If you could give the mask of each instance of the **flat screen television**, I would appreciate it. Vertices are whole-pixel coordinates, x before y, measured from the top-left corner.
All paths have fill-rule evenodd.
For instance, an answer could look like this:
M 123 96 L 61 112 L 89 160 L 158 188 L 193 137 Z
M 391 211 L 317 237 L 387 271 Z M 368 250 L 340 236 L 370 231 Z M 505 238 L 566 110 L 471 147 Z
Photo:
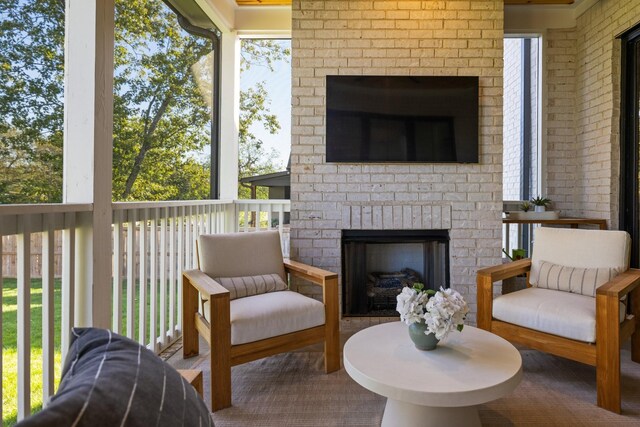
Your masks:
M 478 77 L 438 76 L 326 76 L 326 162 L 361 162 L 478 163 Z

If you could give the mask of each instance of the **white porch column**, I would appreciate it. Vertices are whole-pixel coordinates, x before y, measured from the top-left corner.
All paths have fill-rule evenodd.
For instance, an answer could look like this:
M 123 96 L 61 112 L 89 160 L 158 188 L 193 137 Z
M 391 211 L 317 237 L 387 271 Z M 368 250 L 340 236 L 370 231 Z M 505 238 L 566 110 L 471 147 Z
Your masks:
M 239 95 L 240 91 L 239 80 L 240 54 L 240 41 L 235 31 L 223 32 L 221 42 L 221 65 L 220 69 L 221 75 L 221 116 L 220 131 L 221 135 L 220 146 L 220 199 L 235 200 L 238 196 L 238 143 L 239 121 Z
M 67 203 L 93 203 L 93 211 L 79 218 L 77 230 L 75 272 L 76 283 L 75 314 L 75 326 L 111 327 L 111 234 L 112 212 L 111 204 L 112 176 L 113 77 L 114 17 L 114 0 L 66 0 L 65 64 L 65 82 L 63 201 Z

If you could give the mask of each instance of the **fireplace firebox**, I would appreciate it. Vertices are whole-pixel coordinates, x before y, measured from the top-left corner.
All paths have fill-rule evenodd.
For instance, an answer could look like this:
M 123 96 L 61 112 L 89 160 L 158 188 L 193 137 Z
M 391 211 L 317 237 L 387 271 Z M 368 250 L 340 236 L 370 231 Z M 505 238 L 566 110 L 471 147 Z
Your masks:
M 342 230 L 342 316 L 395 316 L 396 298 L 404 286 L 411 286 L 416 282 L 423 282 L 426 288 L 437 290 L 441 287 L 449 288 L 449 236 L 447 230 Z

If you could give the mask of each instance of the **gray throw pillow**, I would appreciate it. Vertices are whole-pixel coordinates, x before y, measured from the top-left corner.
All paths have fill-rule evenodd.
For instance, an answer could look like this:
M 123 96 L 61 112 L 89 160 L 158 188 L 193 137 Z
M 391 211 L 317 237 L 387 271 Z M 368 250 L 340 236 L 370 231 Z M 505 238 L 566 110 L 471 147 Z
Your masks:
M 129 426 L 133 427 L 164 426 L 213 426 L 210 412 L 194 388 L 174 369 L 152 352 L 136 342 L 108 330 L 93 328 L 74 328 L 72 342 L 64 364 L 62 379 L 58 390 L 44 409 L 19 423 L 19 427 L 46 426 Z

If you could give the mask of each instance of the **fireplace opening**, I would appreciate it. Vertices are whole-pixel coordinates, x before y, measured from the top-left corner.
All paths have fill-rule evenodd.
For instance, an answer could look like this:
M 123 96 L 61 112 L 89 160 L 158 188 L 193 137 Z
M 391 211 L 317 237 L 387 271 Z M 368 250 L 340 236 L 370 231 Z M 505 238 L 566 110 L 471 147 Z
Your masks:
M 416 282 L 424 283 L 425 287 L 436 290 L 449 287 L 449 236 L 447 230 L 342 230 L 342 316 L 396 316 L 396 297 L 405 286 L 411 286 Z

